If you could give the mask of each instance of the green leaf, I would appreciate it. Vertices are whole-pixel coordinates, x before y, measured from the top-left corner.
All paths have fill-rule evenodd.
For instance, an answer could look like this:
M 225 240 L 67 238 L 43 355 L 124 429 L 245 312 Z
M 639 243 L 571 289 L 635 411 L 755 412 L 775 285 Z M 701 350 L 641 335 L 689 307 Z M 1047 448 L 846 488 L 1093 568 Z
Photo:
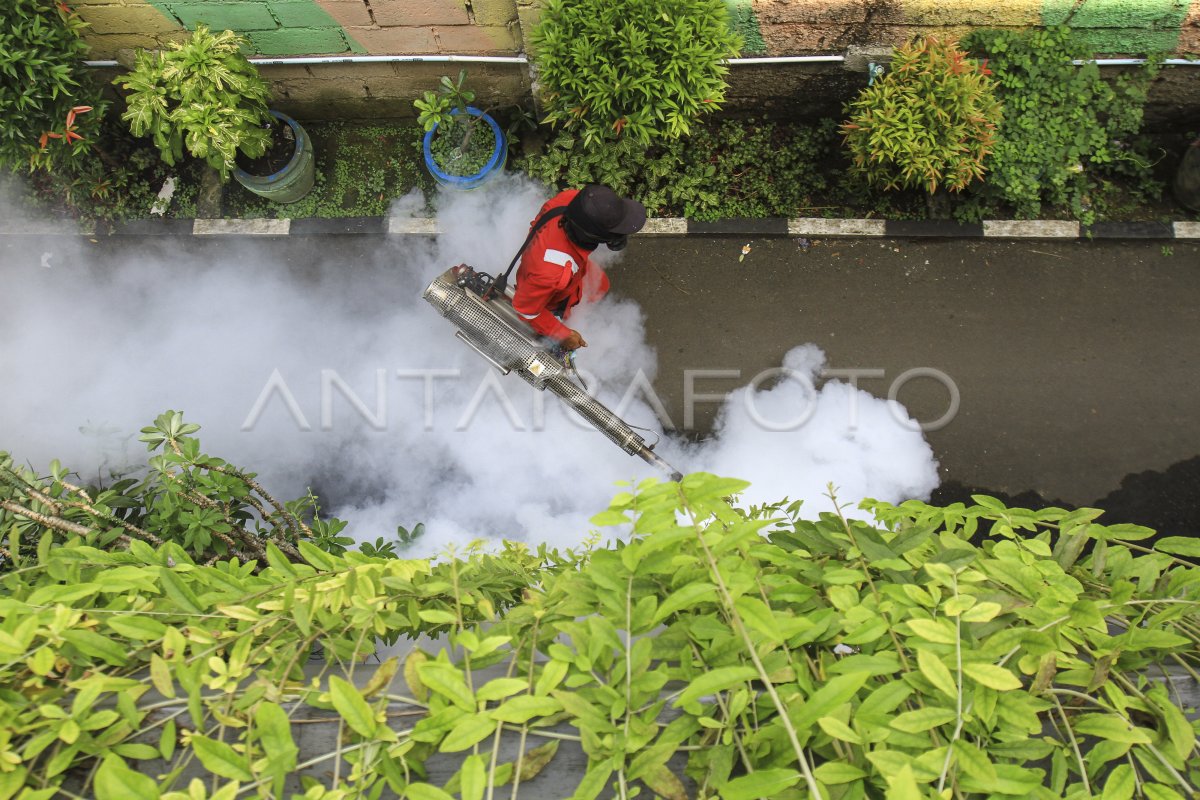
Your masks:
M 756 800 L 760 798 L 774 798 L 787 789 L 797 784 L 801 779 L 801 774 L 794 769 L 775 768 L 755 771 L 755 773 L 736 778 L 718 789 L 722 800 Z
M 405 789 L 405 796 L 411 800 L 455 800 L 455 798 L 440 788 L 426 783 L 415 783 L 408 785 Z
M 931 642 L 954 645 L 957 641 L 956 630 L 952 624 L 944 620 L 934 620 L 912 619 L 906 623 L 917 636 Z
M 870 676 L 870 671 L 859 671 L 835 677 L 829 680 L 808 698 L 797 714 L 793 714 L 793 725 L 797 731 L 807 730 L 822 717 L 826 716 L 851 699 L 865 683 Z
M 438 747 L 439 752 L 457 752 L 467 749 L 493 733 L 498 723 L 484 714 L 465 715 L 457 721 Z
M 1002 606 L 994 602 L 981 602 L 962 613 L 960 619 L 965 622 L 980 623 L 988 622 L 995 618 L 1002 610 Z
M 1194 537 L 1172 536 L 1158 540 L 1154 545 L 1154 549 L 1167 553 L 1187 557 L 1200 557 L 1200 538 Z
M 493 718 L 500 721 L 521 724 L 536 716 L 544 717 L 556 713 L 563 709 L 561 703 L 553 697 L 524 695 L 510 699 L 488 714 Z
M 256 709 L 254 717 L 255 729 L 268 761 L 268 770 L 275 774 L 290 773 L 296 768 L 298 749 L 293 740 L 288 715 L 279 705 L 263 700 Z
M 784 638 L 771 610 L 761 599 L 743 595 L 735 600 L 734 605 L 740 617 L 752 629 L 765 636 L 772 642 L 779 644 L 783 642 Z
M 1149 783 L 1143 783 L 1142 790 L 1148 800 L 1184 800 L 1183 796 L 1170 787 L 1161 784 Z
M 528 680 L 513 678 L 495 678 L 478 689 L 475 696 L 478 701 L 496 701 L 512 695 L 524 690 L 528 687 Z M 561 663 L 559 662 L 547 662 L 551 663 Z
M 417 615 L 423 620 L 432 624 L 453 624 L 457 622 L 457 617 L 451 611 L 437 609 L 419 610 Z
M 935 687 L 948 697 L 955 698 L 959 695 L 958 688 L 953 675 L 938 656 L 926 649 L 917 649 L 917 657 L 919 670 Z
M 377 733 L 378 723 L 374 713 L 365 699 L 354 685 L 337 676 L 331 676 L 329 684 L 331 702 L 339 714 L 354 731 L 363 737 L 372 737 Z
M 92 787 L 97 800 L 157 800 L 160 796 L 156 782 L 148 776 L 129 769 L 121 758 L 115 755 L 109 755 L 104 758 L 93 780 Z
M 673 706 L 678 707 L 704 696 L 715 694 L 752 679 L 758 676 L 757 670 L 752 667 L 739 666 L 719 668 L 698 676 L 690 683 L 676 700 Z
M 486 769 L 483 754 L 476 754 L 465 759 L 461 769 L 460 790 L 461 800 L 482 800 L 487 783 Z
M 653 618 L 653 623 L 658 624 L 672 614 L 684 608 L 692 608 L 702 601 L 712 602 L 717 595 L 716 587 L 712 584 L 707 582 L 697 582 L 688 585 L 674 592 L 665 599 L 659 607 Z
M 463 710 L 472 712 L 476 710 L 476 704 L 475 697 L 467 686 L 461 671 L 449 664 L 442 662 L 425 662 L 418 663 L 416 669 L 423 684 L 448 699 Z
M 1020 679 L 1008 670 L 993 664 L 973 663 L 963 664 L 962 669 L 964 673 L 978 683 L 998 691 L 1006 691 L 1018 689 L 1022 686 Z
M 925 707 L 918 709 L 901 713 L 889 722 L 890 726 L 898 730 L 910 733 L 921 733 L 955 720 L 957 716 L 955 710 L 935 707 Z
M 165 593 L 181 611 L 189 614 L 198 615 L 203 613 L 196 596 L 176 574 L 171 567 L 164 566 L 159 568 L 159 579 Z
M 253 780 L 253 776 L 247 768 L 246 759 L 235 752 L 230 745 L 195 733 L 191 739 L 191 747 L 205 768 L 213 774 L 239 781 L 249 782 Z
M 895 775 L 884 775 L 888 783 L 888 789 L 885 800 L 922 800 L 922 795 L 917 783 L 911 766 L 906 764 Z
M 1075 733 L 1095 736 L 1110 741 L 1133 744 L 1151 744 L 1151 738 L 1145 730 L 1131 726 L 1129 722 L 1118 716 L 1110 714 L 1088 714 L 1081 717 L 1074 725 Z
M 1133 770 L 1129 764 L 1123 763 L 1114 768 L 1105 782 L 1103 791 L 1100 800 L 1131 800 L 1135 789 L 1135 778 Z
M 139 641 L 154 641 L 161 638 L 166 630 L 166 626 L 160 622 L 147 616 L 113 614 L 107 620 L 108 626 L 121 635 Z
M 851 727 L 844 722 L 833 717 L 826 716 L 817 720 L 817 723 L 825 733 L 836 739 L 856 744 L 862 744 L 863 740 Z
M 865 777 L 867 773 L 858 767 L 842 761 L 829 761 L 819 766 L 813 771 L 816 778 L 822 783 L 828 785 L 844 784 Z
M 594 800 L 604 788 L 613 771 L 610 761 L 606 759 L 598 762 L 594 761 L 590 762 L 585 774 L 569 800 Z

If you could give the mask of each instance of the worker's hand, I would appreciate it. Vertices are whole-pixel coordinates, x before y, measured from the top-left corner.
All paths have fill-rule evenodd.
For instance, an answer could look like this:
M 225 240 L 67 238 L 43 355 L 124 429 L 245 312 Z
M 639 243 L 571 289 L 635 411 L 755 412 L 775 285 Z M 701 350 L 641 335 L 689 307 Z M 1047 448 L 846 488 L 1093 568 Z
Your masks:
M 577 330 L 571 330 L 568 336 L 561 343 L 562 348 L 567 351 L 573 351 L 588 345 Z

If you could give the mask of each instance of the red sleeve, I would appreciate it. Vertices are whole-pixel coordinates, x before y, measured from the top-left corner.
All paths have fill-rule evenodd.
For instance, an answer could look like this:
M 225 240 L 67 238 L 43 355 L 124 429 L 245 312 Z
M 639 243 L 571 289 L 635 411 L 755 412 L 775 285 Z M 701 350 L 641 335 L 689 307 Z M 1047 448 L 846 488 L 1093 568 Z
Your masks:
M 539 334 L 561 340 L 566 339 L 571 330 L 555 317 L 548 309 L 552 297 L 557 287 L 545 281 L 542 276 L 530 269 L 529 274 L 522 276 L 517 285 L 512 302 L 514 310 Z

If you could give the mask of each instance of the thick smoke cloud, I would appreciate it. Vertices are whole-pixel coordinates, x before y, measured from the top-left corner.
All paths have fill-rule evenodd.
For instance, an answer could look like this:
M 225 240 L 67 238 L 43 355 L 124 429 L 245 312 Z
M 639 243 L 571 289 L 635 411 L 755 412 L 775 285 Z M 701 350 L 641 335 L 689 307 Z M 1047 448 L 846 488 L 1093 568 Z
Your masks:
M 502 377 L 454 338 L 452 327 L 420 299 L 420 291 L 439 271 L 462 261 L 494 273 L 506 267 L 548 191 L 510 175 L 481 190 L 439 197 L 440 237 L 372 239 L 371 251 L 351 261 L 338 249 L 244 241 L 239 252 L 190 242 L 187 253 L 170 237 L 142 239 L 136 260 L 116 264 L 99 257 L 98 245 L 79 237 L 0 237 L 0 447 L 40 470 L 54 457 L 80 471 L 85 480 L 105 479 L 145 459 L 136 432 L 166 408 L 178 409 L 201 426 L 203 450 L 257 471 L 268 486 L 289 499 L 311 487 L 328 500 L 323 511 L 352 521 L 348 533 L 366 541 L 424 521 L 427 531 L 412 554 L 426 554 L 479 537 L 508 537 L 569 547 L 587 537 L 587 519 L 606 504 L 618 481 L 644 478 L 655 473 L 570 416 L 555 397 L 535 392 L 514 376 Z M 832 481 L 845 504 L 870 496 L 892 501 L 926 496 L 938 483 L 931 450 L 900 408 L 839 381 L 818 380 L 823 355 L 813 346 L 799 346 L 787 356 L 779 381 L 731 393 L 712 439 L 699 445 L 664 439 L 658 451 L 679 468 L 734 475 L 754 482 L 748 500 L 804 499 L 809 514 L 830 509 L 824 488 Z M 581 362 L 598 386 L 599 398 L 635 425 L 657 428 L 657 418 L 644 393 L 629 388 L 654 381 L 656 356 L 644 340 L 643 309 L 630 300 L 611 297 L 577 313 L 589 343 Z M 395 202 L 394 217 L 412 216 L 422 203 L 412 196 Z M 792 430 L 769 430 L 802 416 L 808 421 Z M 1 208 L 10 219 L 19 209 Z

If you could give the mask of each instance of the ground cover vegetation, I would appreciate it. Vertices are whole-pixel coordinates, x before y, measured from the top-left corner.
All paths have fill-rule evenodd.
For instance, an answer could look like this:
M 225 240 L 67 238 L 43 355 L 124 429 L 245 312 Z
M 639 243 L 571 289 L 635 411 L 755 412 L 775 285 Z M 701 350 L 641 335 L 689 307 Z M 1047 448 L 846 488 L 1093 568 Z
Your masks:
M 1119 181 L 1134 201 L 1143 203 L 1162 194 L 1164 184 L 1156 180 L 1152 166 L 1166 154 L 1156 152 L 1142 132 L 1143 112 L 1150 83 L 1159 70 L 1161 59 L 1151 58 L 1143 66 L 1106 81 L 1094 62 L 1075 66 L 1071 61 L 1092 59 L 1091 51 L 1065 27 L 1025 32 L 982 30 L 970 34 L 965 45 L 986 62 L 994 75 L 997 95 L 1005 111 L 989 163 L 989 175 L 961 211 L 964 216 L 980 217 L 987 209 L 1001 206 L 1020 218 L 1037 218 L 1045 209 L 1089 223 L 1095 221 Z
M 949 44 L 921 42 L 899 50 L 892 69 L 847 102 L 845 119 L 812 121 L 707 115 L 724 97 L 724 58 L 737 43 L 723 21 L 724 5 L 714 0 L 676 0 L 662 8 L 642 0 L 629 0 L 586 14 L 585 4 L 561 3 L 545 16 L 537 35 L 549 62 L 539 72 L 547 121 L 535 131 L 522 128 L 520 109 L 506 119 L 513 166 L 555 188 L 601 180 L 641 200 L 655 213 L 703 220 L 727 217 L 799 216 L 916 218 L 951 213 L 960 220 L 989 218 L 1162 219 L 1194 217 L 1163 196 L 1179 147 L 1157 150 L 1143 134 L 1142 111 L 1155 64 L 1106 80 L 1094 65 L 1071 66 L 1091 53 L 1064 28 L 1028 31 L 977 31 L 963 43 L 968 56 Z M 46 212 L 101 222 L 148 217 L 159 187 L 173 173 L 177 189 L 164 214 L 185 219 L 195 215 L 203 162 L 180 151 L 186 137 L 226 168 L 233 139 L 196 136 L 201 122 L 239 106 L 226 97 L 200 102 L 196 120 L 173 119 L 195 103 L 162 108 L 156 83 L 182 51 L 143 56 L 138 69 L 117 80 L 131 90 L 127 101 L 109 102 L 79 64 L 87 49 L 78 35 L 83 23 L 66 8 L 35 0 L 18 0 L 7 12 L 5 59 L 0 65 L 0 107 L 10 110 L 0 151 L 1 165 L 24 173 L 29 199 Z M 234 217 L 382 216 L 392 199 L 420 187 L 433 205 L 433 182 L 423 173 L 419 126 L 404 122 L 308 123 L 317 154 L 317 189 L 297 204 L 276 205 L 232 184 L 225 188 L 223 213 Z M 231 40 L 207 33 L 195 61 L 208 74 L 225 74 Z M 932 185 L 961 189 L 948 208 L 926 203 Z M 232 76 L 245 83 L 250 101 L 262 95 L 262 82 L 244 70 Z M 135 137 L 123 127 L 122 117 L 158 138 Z M 599 24 L 620 11 L 622 25 Z M 844 142 L 830 132 L 840 126 Z M 994 122 L 995 101 L 1003 114 Z
M 561 552 L 509 543 L 488 553 L 478 547 L 434 561 L 382 558 L 298 537 L 283 510 L 249 503 L 265 496 L 248 475 L 199 453 L 192 426 L 168 412 L 142 434 L 171 478 L 153 478 L 154 492 L 83 493 L 57 466 L 41 478 L 7 468 L 0 489 L 0 557 L 0 798 L 94 797 L 98 800 L 381 797 L 479 800 L 500 788 L 513 797 L 572 747 L 587 755 L 571 797 L 772 798 L 1186 798 L 1200 785 L 1197 727 L 1184 713 L 1174 676 L 1198 677 L 1200 646 L 1200 543 L 1132 525 L 1102 525 L 1098 509 L 1012 509 L 985 495 L 944 507 L 866 502 L 874 521 L 849 520 L 838 507 L 807 520 L 796 502 L 746 508 L 735 502 L 745 482 L 703 474 L 627 487 L 592 524 L 622 529 L 621 541 Z M 181 519 L 206 507 L 173 485 L 266 520 L 252 558 L 207 555 L 246 521 L 208 518 L 209 548 L 187 537 Z M 331 749 L 300 753 L 301 727 L 311 711 L 334 720 L 338 733 Z M 386 645 L 422 633 L 440 637 L 441 650 L 366 661 Z M 120 495 L 159 513 L 134 527 L 113 520 Z M 163 513 L 169 496 L 189 512 Z M 50 519 L 68 520 L 86 530 L 65 530 Z M 237 540 L 227 554 L 252 548 Z

